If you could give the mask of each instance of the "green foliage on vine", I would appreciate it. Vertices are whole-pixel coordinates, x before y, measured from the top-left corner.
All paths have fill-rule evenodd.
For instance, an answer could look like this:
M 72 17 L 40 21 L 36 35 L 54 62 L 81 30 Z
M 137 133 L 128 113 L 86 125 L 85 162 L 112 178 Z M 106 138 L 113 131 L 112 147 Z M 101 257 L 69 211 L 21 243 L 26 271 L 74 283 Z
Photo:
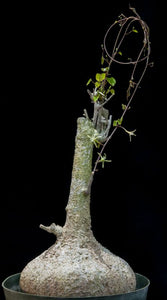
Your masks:
M 100 71 L 88 80 L 86 85 L 93 90 L 86 89 L 94 106 L 93 116 L 92 120 L 95 131 L 93 136 L 89 137 L 96 148 L 101 148 L 96 161 L 95 164 L 90 181 L 91 183 L 98 164 L 101 163 L 103 169 L 106 162 L 112 162 L 106 159 L 106 154 L 103 154 L 106 146 L 109 142 L 118 128 L 122 130 L 128 135 L 131 143 L 132 136 L 136 136 L 136 130 L 128 130 L 123 126 L 125 115 L 131 108 L 131 103 L 138 88 L 148 67 L 153 65 L 149 61 L 151 49 L 150 47 L 149 32 L 149 28 L 145 22 L 141 18 L 134 8 L 129 7 L 133 14 L 132 16 L 126 17 L 125 15 L 121 14 L 115 22 L 108 29 L 104 37 L 103 43 L 101 46 L 102 50 Z M 113 63 L 119 64 L 125 66 L 130 65 L 132 69 L 127 76 L 129 79 L 127 88 L 125 94 L 125 98 L 120 108 L 120 117 L 116 119 L 113 118 L 108 109 L 104 108 L 109 101 L 116 95 L 116 90 L 118 78 L 117 79 L 113 76 L 112 67 Z M 125 55 L 126 51 L 123 47 L 123 43 L 127 36 L 134 36 L 134 34 L 143 35 L 143 44 L 141 44 L 141 48 L 136 51 L 136 59 L 133 59 L 127 55 Z M 115 39 L 113 49 L 108 50 L 106 43 L 109 34 L 116 26 L 118 27 L 118 33 Z M 142 61 L 142 68 L 137 68 L 137 67 Z M 84 116 L 88 117 L 87 111 Z M 118 60 L 119 57 L 122 60 Z M 126 61 L 123 61 L 124 57 Z

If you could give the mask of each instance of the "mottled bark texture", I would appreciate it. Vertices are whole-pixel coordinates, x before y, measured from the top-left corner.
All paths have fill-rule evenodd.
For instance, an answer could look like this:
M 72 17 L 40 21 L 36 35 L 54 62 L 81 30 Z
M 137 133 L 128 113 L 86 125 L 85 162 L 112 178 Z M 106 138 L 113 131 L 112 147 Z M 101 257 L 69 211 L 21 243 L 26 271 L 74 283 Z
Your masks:
M 66 209 L 67 213 L 66 222 L 63 228 L 54 224 L 48 227 L 41 225 L 41 228 L 53 233 L 57 236 L 56 243 L 51 247 L 29 263 L 21 273 L 20 284 L 22 290 L 28 293 L 50 296 L 61 297 L 77 297 L 100 296 L 123 293 L 135 290 L 136 282 L 134 273 L 130 267 L 124 260 L 113 254 L 96 241 L 91 230 L 90 203 L 90 194 L 86 193 L 92 170 L 92 160 L 93 144 L 90 138 L 94 133 L 92 122 L 85 118 L 79 118 L 76 139 L 74 159 L 70 192 L 68 204 Z

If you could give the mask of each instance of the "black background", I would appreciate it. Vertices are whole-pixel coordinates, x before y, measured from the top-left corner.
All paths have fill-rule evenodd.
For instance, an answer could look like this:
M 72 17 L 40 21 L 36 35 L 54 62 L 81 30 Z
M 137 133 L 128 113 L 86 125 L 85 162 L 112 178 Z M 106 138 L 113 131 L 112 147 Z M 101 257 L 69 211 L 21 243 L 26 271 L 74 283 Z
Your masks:
M 11 57 L 10 71 L 12 75 L 10 97 L 1 103 L 2 123 L 2 141 L 4 169 L 2 187 L 5 186 L 5 193 L 1 197 L 1 236 L 0 277 L 1 283 L 7 276 L 21 271 L 26 263 L 50 246 L 54 241 L 54 237 L 39 229 L 39 223 L 47 225 L 53 222 L 63 226 L 65 219 L 65 208 L 68 199 L 76 129 L 76 118 L 82 115 L 85 107 L 91 116 L 92 109 L 85 85 L 88 79 L 98 72 L 100 67 L 101 45 L 105 32 L 120 13 L 129 14 L 128 7 L 129 1 L 116 1 L 57 3 L 41 3 L 15 6 L 9 28 L 5 27 L 9 42 L 8 53 L 4 50 L 3 62 Z M 126 115 L 125 124 L 128 129 L 137 129 L 137 135 L 130 144 L 127 134 L 118 131 L 106 150 L 108 158 L 112 160 L 112 164 L 107 164 L 104 170 L 100 168 L 93 183 L 91 204 L 92 216 L 92 227 L 96 238 L 106 247 L 129 262 L 134 271 L 147 276 L 151 282 L 147 300 L 166 299 L 165 294 L 167 283 L 167 263 L 166 259 L 167 245 L 167 222 L 166 201 L 165 144 L 166 66 L 165 52 L 166 44 L 164 37 L 166 33 L 164 7 L 157 1 L 142 0 L 130 2 L 150 27 L 151 35 L 152 57 L 154 68 L 149 68 L 140 88 L 137 93 L 130 112 Z M 119 68 L 114 75 L 117 80 L 116 95 L 119 91 L 119 76 L 124 77 L 125 70 Z M 8 8 L 3 12 L 9 21 Z

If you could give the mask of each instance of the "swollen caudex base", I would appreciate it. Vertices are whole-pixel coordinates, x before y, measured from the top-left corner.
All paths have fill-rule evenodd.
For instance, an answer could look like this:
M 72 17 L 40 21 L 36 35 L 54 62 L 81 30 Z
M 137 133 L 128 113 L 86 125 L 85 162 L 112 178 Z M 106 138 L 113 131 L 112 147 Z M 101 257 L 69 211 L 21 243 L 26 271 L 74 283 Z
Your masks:
M 78 297 L 101 296 L 125 293 L 135 290 L 136 284 L 135 274 L 126 262 L 103 247 L 95 239 L 91 230 L 90 207 L 90 195 L 84 192 L 90 180 L 92 165 L 92 156 L 93 146 L 89 136 L 93 133 L 94 129 L 91 122 L 84 118 L 78 118 L 78 126 L 75 151 L 69 200 L 67 207 L 67 216 L 65 225 L 62 227 L 52 224 L 50 227 L 40 226 L 47 231 L 54 233 L 57 237 L 56 243 L 51 247 L 29 263 L 24 269 L 21 274 L 20 282 L 20 286 L 22 290 L 28 293 L 39 295 L 61 297 Z
M 97 296 L 117 294 L 124 293 L 135 290 L 135 275 L 129 266 L 125 261 L 111 253 L 95 242 L 92 236 L 92 244 L 89 240 L 89 237 L 84 237 L 80 241 L 76 240 L 67 241 L 59 241 L 49 249 L 29 263 L 23 271 L 21 275 L 20 284 L 23 291 L 33 294 L 60 297 L 78 297 Z

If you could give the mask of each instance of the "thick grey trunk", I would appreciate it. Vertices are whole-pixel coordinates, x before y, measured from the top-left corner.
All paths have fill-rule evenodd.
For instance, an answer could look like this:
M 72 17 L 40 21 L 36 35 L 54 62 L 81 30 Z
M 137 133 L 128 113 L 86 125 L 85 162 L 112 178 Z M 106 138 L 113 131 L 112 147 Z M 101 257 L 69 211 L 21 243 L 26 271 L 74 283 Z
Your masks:
M 87 232 L 91 227 L 90 204 L 90 194 L 86 193 L 90 179 L 92 170 L 92 162 L 93 144 L 90 138 L 94 134 L 94 129 L 91 121 L 87 119 L 83 118 L 78 118 L 77 122 L 78 126 L 77 127 L 77 131 L 75 143 L 75 149 L 73 165 L 72 176 L 70 191 L 69 199 L 68 204 L 66 208 L 67 214 L 66 223 L 64 228 L 74 232 L 82 231 Z
M 90 193 L 87 193 L 92 171 L 92 159 L 93 145 L 91 138 L 94 133 L 94 128 L 92 122 L 84 118 L 79 118 L 78 122 L 71 184 L 69 199 L 67 207 L 67 216 L 64 228 L 53 223 L 48 227 L 41 225 L 42 228 L 49 232 L 53 233 L 57 236 L 57 240 L 54 245 L 30 262 L 24 269 L 21 274 L 20 281 L 20 286 L 23 291 L 33 294 L 68 298 L 71 297 L 79 297 L 102 296 L 122 293 L 134 290 L 136 282 L 134 273 L 130 267 L 126 262 L 103 247 L 95 239 L 91 230 L 90 203 Z

